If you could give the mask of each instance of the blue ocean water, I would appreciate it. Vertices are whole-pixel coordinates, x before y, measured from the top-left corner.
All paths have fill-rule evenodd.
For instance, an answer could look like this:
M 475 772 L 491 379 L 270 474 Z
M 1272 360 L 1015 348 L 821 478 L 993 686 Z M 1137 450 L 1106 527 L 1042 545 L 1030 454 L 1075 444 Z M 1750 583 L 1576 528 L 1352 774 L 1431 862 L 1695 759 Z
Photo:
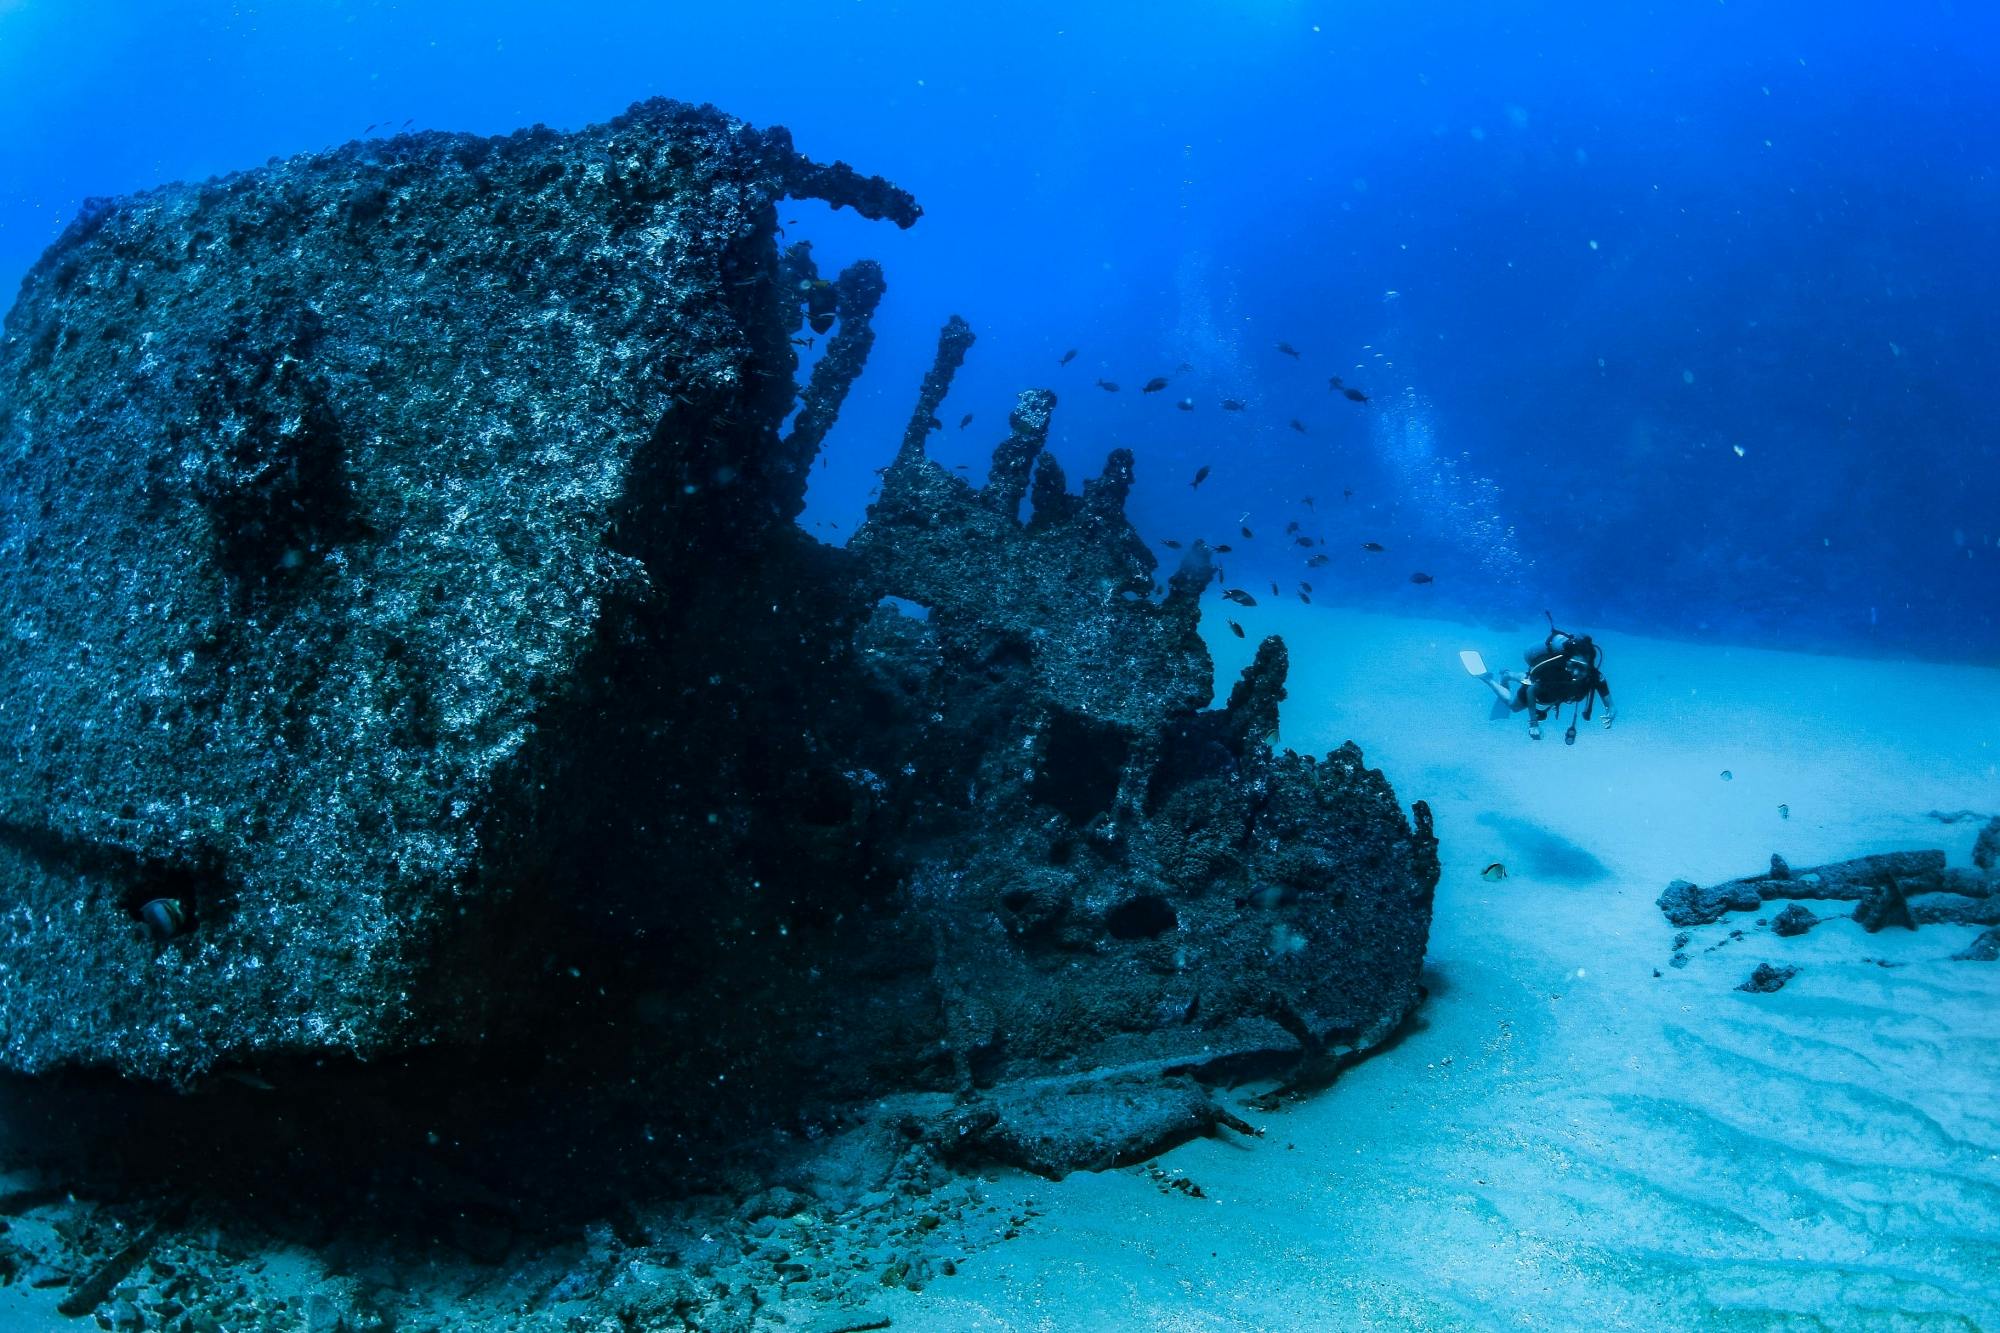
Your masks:
M 754 124 L 790 126 L 803 150 L 888 176 L 919 196 L 927 216 L 906 234 L 802 205 L 788 235 L 813 239 L 824 269 L 863 253 L 883 260 L 890 282 L 876 353 L 829 446 L 804 522 L 832 538 L 858 521 L 945 316 L 961 312 L 980 334 L 933 449 L 947 461 L 982 463 L 1019 388 L 1058 390 L 1056 448 L 1075 477 L 1116 444 L 1139 454 L 1135 512 L 1148 535 L 1236 544 L 1237 581 L 1295 578 L 1285 524 L 1325 537 L 1332 560 L 1306 577 L 1326 600 L 1524 623 L 1549 606 L 1567 623 L 1854 652 L 1990 660 L 2000 651 L 2000 410 L 1989 385 L 2000 334 L 2000 189 L 1990 128 L 2000 110 L 2000 13 L 1981 5 L 1484 3 L 953 5 L 854 0 L 625 4 L 0 0 L 0 281 L 11 286 L 86 197 L 204 176 L 402 126 L 490 132 L 601 121 L 646 94 L 712 102 Z M 1333 374 L 1369 395 L 1355 404 L 1328 387 Z

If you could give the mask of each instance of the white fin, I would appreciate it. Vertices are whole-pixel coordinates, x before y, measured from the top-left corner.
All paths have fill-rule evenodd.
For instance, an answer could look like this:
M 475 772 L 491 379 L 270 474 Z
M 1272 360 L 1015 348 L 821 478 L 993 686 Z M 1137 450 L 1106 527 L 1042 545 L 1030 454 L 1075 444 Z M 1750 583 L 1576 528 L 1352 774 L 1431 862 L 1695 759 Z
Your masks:
M 1487 668 L 1480 653 L 1473 650 L 1462 650 L 1459 655 L 1461 662 L 1468 674 L 1477 677 L 1484 677 L 1487 673 Z

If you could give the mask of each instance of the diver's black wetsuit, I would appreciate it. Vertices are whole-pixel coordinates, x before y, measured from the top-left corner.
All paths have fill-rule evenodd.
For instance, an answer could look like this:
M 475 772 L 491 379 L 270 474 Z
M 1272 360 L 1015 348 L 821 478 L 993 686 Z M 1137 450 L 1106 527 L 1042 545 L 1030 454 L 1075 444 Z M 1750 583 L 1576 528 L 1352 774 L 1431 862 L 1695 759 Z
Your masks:
M 1615 713 L 1608 686 L 1601 669 L 1603 651 L 1588 635 L 1576 636 L 1553 630 L 1544 644 L 1525 651 L 1528 669 L 1523 692 L 1523 703 L 1531 709 L 1531 734 L 1539 738 L 1539 724 L 1566 704 L 1581 704 L 1581 719 L 1590 721 L 1598 698 L 1605 704 L 1605 724 L 1608 728 Z M 1564 737 L 1568 743 L 1575 743 L 1575 720 Z

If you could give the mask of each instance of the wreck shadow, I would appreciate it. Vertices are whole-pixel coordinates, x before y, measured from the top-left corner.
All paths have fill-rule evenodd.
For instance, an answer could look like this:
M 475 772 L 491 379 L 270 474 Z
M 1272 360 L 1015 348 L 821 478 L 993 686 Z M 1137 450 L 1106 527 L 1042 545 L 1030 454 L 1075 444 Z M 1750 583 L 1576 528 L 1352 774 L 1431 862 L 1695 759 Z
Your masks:
M 1500 833 L 1514 849 L 1516 868 L 1535 878 L 1579 884 L 1600 882 L 1611 877 L 1611 869 L 1588 850 L 1540 825 L 1514 816 L 1485 812 L 1477 817 L 1479 823 Z

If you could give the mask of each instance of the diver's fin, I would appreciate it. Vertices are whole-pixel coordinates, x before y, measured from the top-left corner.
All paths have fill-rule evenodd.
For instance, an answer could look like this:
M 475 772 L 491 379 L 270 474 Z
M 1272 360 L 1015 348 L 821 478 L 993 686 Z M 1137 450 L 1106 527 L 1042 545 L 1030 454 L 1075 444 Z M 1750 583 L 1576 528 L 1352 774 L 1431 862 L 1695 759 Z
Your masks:
M 1480 653 L 1473 650 L 1462 650 L 1459 655 L 1461 662 L 1468 674 L 1477 677 L 1483 677 L 1489 673 Z
M 1489 712 L 1489 720 L 1504 720 L 1511 717 L 1513 711 L 1508 703 L 1496 698 Z

